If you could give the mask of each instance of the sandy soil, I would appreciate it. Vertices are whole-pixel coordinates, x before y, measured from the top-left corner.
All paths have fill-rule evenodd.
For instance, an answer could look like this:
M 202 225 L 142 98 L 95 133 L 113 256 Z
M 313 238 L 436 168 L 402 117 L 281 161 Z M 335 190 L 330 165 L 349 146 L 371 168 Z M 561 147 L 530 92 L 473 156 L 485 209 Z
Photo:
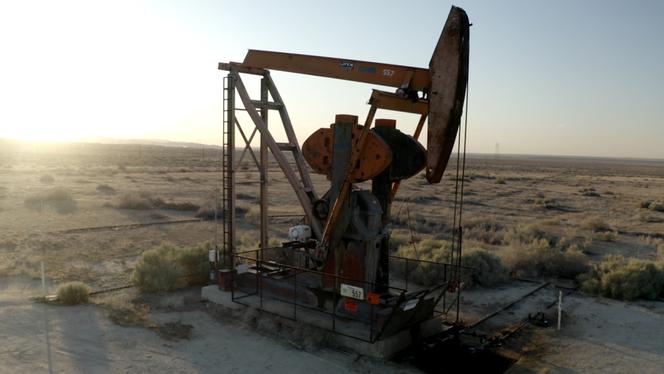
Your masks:
M 637 373 L 664 373 L 664 302 L 653 303 L 647 308 L 628 303 L 580 295 L 565 297 L 563 326 L 559 333 L 552 328 L 534 331 L 529 344 L 526 348 L 528 352 L 507 372 L 512 373 L 546 372 L 555 373 Z
M 218 238 L 220 227 L 209 221 L 163 226 L 77 232 L 62 231 L 79 227 L 129 224 L 192 218 L 195 212 L 166 209 L 131 210 L 114 208 L 121 194 L 146 191 L 168 202 L 201 204 L 220 188 L 219 150 L 201 154 L 201 150 L 144 146 L 79 145 L 43 146 L 0 143 L 0 340 L 0 371 L 17 372 L 43 371 L 47 368 L 44 311 L 48 314 L 52 360 L 55 371 L 74 372 L 218 371 L 261 371 L 272 369 L 281 372 L 370 370 L 405 370 L 333 351 L 307 352 L 211 317 L 200 310 L 151 312 L 153 320 L 181 319 L 195 326 L 192 340 L 166 341 L 147 329 L 118 327 L 107 318 L 105 309 L 92 306 L 65 308 L 32 303 L 34 284 L 15 283 L 24 278 L 38 279 L 41 261 L 45 263 L 47 280 L 52 290 L 64 281 L 81 280 L 98 289 L 127 284 L 136 259 L 143 251 L 165 242 L 189 246 Z M 554 235 L 585 242 L 588 260 L 596 262 L 609 253 L 654 260 L 658 255 L 653 241 L 664 235 L 664 213 L 638 207 L 643 200 L 664 200 L 664 165 L 663 161 L 474 156 L 469 158 L 465 186 L 464 222 L 483 220 L 495 223 L 506 229 L 533 224 Z M 574 295 L 566 303 L 564 328 L 559 334 L 549 328 L 526 327 L 518 335 L 522 357 L 512 370 L 571 372 L 664 372 L 662 302 L 621 303 Z M 419 176 L 402 183 L 392 213 L 410 211 L 449 230 L 456 185 L 449 172 L 440 185 L 430 186 Z M 535 285 L 517 282 L 495 289 L 464 292 L 462 309 L 464 321 L 473 321 L 527 292 Z M 301 213 L 288 184 L 273 163 L 270 172 L 270 212 L 289 214 Z M 247 158 L 238 174 L 238 206 L 245 210 L 256 205 L 258 172 L 252 171 Z M 514 324 L 530 312 L 550 303 L 556 295 L 539 294 L 520 307 L 506 312 L 490 323 Z M 64 207 L 28 205 L 29 197 L 58 188 L 68 191 L 73 200 Z M 465 245 L 503 252 L 505 246 L 467 230 Z M 585 220 L 598 216 L 612 229 L 610 239 L 584 227 Z M 241 223 L 240 240 L 256 238 L 257 226 L 248 220 Z M 272 236 L 283 236 L 291 221 L 274 218 Z M 328 186 L 323 176 L 313 175 L 319 195 Z M 445 237 L 445 233 L 423 231 L 417 235 Z M 113 188 L 113 194 L 98 190 L 103 184 Z
M 161 323 L 175 321 L 193 325 L 192 339 L 166 340 L 150 330 L 140 327 L 121 327 L 110 321 L 104 309 L 93 305 L 68 307 L 47 305 L 33 302 L 28 297 L 39 294 L 36 282 L 24 280 L 10 283 L 3 281 L 0 296 L 0 338 L 3 342 L 0 352 L 0 373 L 35 372 L 47 372 L 49 364 L 48 348 L 50 347 L 50 361 L 53 372 L 78 373 L 134 372 L 139 373 L 187 373 L 210 372 L 239 373 L 262 373 L 269 371 L 280 373 L 329 373 L 352 372 L 361 373 L 410 372 L 413 370 L 395 364 L 373 361 L 353 354 L 327 349 L 303 350 L 245 328 L 241 324 L 212 317 L 203 307 L 180 311 L 157 311 L 150 314 L 153 320 Z

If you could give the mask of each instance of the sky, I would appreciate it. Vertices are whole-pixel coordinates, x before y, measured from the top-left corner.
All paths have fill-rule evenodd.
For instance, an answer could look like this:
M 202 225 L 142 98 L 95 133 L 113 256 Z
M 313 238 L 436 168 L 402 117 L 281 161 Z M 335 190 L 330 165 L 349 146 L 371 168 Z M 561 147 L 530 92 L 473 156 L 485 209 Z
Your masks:
M 347 2 L 315 1 L 168 1 L 126 0 L 106 1 L 0 1 L 0 138 L 47 141 L 73 141 L 98 137 L 133 139 L 146 138 L 221 144 L 223 71 L 217 70 L 217 62 L 242 61 L 247 49 L 262 49 L 426 67 L 452 3 L 445 1 L 363 1 Z M 664 1 L 567 1 L 483 1 L 455 1 L 467 11 L 471 22 L 468 127 L 468 151 L 493 154 L 498 144 L 500 153 L 655 158 L 664 158 Z M 372 85 L 278 72 L 271 73 L 285 101 L 300 142 L 319 127 L 328 127 L 338 112 L 366 116 Z M 396 118 L 402 131 L 411 132 L 418 118 L 384 111 L 377 117 Z M 249 79 L 244 82 L 255 92 L 259 82 Z M 275 131 L 278 142 L 284 133 Z

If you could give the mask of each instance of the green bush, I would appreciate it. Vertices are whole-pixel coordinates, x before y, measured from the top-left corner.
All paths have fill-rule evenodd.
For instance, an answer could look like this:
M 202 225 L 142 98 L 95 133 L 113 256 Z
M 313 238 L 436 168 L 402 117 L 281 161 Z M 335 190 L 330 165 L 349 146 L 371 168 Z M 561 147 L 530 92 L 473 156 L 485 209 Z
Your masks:
M 132 283 L 143 292 L 150 292 L 169 291 L 191 285 L 204 283 L 208 281 L 210 272 L 208 252 L 211 247 L 210 243 L 193 247 L 176 247 L 167 244 L 145 251 L 138 260 L 132 275 Z
M 58 287 L 57 294 L 57 300 L 61 303 L 67 305 L 74 305 L 86 303 L 89 301 L 90 288 L 82 282 L 75 281 L 66 283 Z
M 583 291 L 616 299 L 633 300 L 641 298 L 646 299 L 654 299 L 664 296 L 664 264 L 646 260 L 632 259 L 628 260 L 621 256 L 611 255 L 605 257 L 600 264 L 594 265 L 589 272 L 579 277 Z
M 462 270 L 462 281 L 466 287 L 480 286 L 487 287 L 491 287 L 508 280 L 508 270 L 503 264 L 499 256 L 482 249 L 474 249 L 462 254 L 461 259 L 461 264 L 465 266 L 473 268 L 473 270 Z

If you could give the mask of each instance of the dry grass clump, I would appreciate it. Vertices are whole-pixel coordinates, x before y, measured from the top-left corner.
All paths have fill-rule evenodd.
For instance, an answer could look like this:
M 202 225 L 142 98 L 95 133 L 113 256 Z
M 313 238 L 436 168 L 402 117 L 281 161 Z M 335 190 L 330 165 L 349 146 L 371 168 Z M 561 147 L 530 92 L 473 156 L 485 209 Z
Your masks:
M 664 296 L 664 263 L 637 259 L 626 259 L 622 256 L 610 255 L 604 258 L 601 263 L 594 265 L 588 273 L 579 277 L 582 284 L 582 289 L 587 292 L 617 299 L 629 300 L 642 299 L 655 299 Z
M 175 247 L 171 245 L 162 245 L 144 252 L 139 259 L 132 274 L 132 283 L 143 292 L 151 292 L 168 291 L 192 285 L 208 282 L 210 270 L 208 252 L 212 248 L 210 242 L 202 245 L 191 247 Z
M 53 176 L 48 174 L 46 175 L 42 175 L 39 179 L 40 182 L 43 183 L 53 183 L 55 180 Z
M 71 213 L 76 210 L 76 202 L 73 198 L 70 192 L 62 188 L 57 188 L 39 193 L 28 196 L 24 201 L 24 205 L 30 209 L 41 210 L 45 207 L 50 207 L 56 210 L 57 212 L 62 214 Z
M 89 299 L 90 289 L 87 285 L 81 282 L 76 281 L 66 283 L 59 286 L 57 292 L 57 301 L 65 305 L 74 305 L 88 303 Z
M 107 184 L 98 184 L 96 188 L 97 191 L 103 194 L 112 195 L 110 194 L 115 194 L 116 192 L 115 188 Z

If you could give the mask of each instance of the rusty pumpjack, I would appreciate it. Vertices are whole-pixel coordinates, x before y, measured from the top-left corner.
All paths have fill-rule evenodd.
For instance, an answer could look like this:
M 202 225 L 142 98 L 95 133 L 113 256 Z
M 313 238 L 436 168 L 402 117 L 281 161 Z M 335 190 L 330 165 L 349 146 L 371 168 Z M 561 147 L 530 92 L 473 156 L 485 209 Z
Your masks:
M 396 87 L 396 93 L 374 90 L 369 101 L 371 108 L 364 124 L 360 125 L 356 116 L 338 115 L 331 127 L 318 129 L 302 144 L 301 155 L 315 172 L 325 174 L 330 182 L 330 189 L 320 198 L 309 188 L 302 192 L 302 184 L 289 177 L 305 213 L 305 224 L 290 228 L 290 241 L 283 244 L 283 249 L 294 253 L 282 264 L 272 261 L 269 269 L 257 263 L 253 271 L 235 275 L 234 287 L 261 287 L 261 294 L 295 301 L 299 305 L 316 308 L 372 324 L 372 331 L 381 331 L 371 339 L 389 334 L 431 317 L 439 298 L 432 296 L 433 288 L 402 294 L 397 297 L 391 292 L 389 238 L 390 207 L 401 181 L 417 174 L 425 168 L 428 183 L 439 183 L 449 160 L 459 127 L 467 84 L 469 39 L 469 24 L 467 15 L 461 8 L 452 7 L 427 69 L 354 60 L 254 50 L 250 49 L 242 63 L 220 63 L 219 68 L 232 73 L 266 74 L 269 69 Z M 399 131 L 394 120 L 377 119 L 371 128 L 377 108 L 418 114 L 420 118 L 413 136 Z M 273 154 L 279 150 L 257 112 L 248 111 Z M 428 117 L 426 148 L 417 141 Z M 371 191 L 357 188 L 356 183 L 371 180 Z M 297 273 L 297 284 L 291 285 L 281 280 Z M 297 159 L 299 148 L 296 142 L 291 147 Z M 245 107 L 252 103 L 242 96 Z M 255 274 L 260 275 L 260 282 L 256 282 Z

